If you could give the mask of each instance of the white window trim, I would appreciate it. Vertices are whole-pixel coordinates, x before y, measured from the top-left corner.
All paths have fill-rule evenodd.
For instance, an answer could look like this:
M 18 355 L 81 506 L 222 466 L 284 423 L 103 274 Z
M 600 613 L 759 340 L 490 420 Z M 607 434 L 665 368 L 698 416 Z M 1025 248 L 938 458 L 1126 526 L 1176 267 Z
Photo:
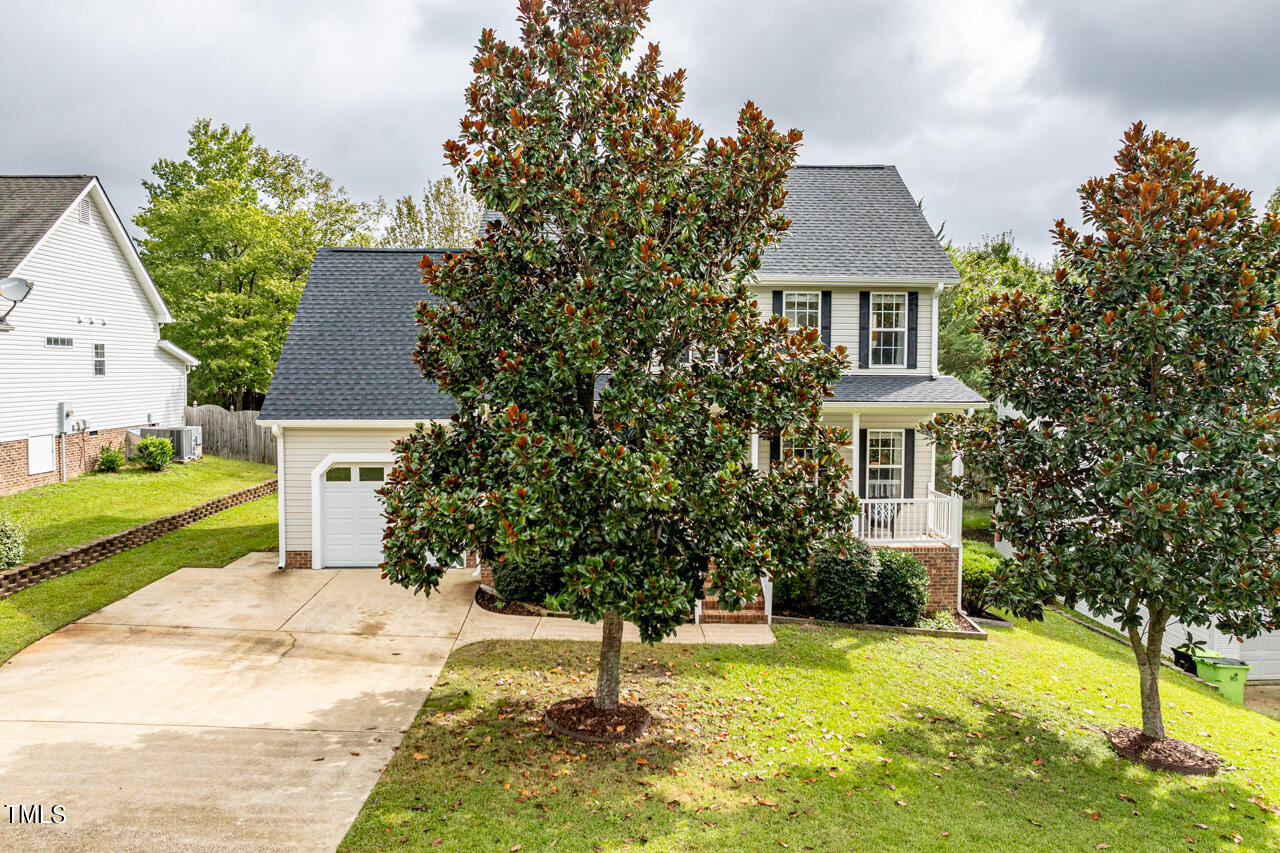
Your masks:
M 92 364 L 91 370 L 94 377 L 105 377 L 107 374 L 106 366 L 107 362 L 105 348 L 105 343 L 95 343 L 91 344 Z M 102 369 L 101 373 L 98 372 L 98 365 L 101 361 Z M 98 354 L 99 348 L 101 348 L 102 355 L 100 359 Z
M 74 338 L 61 335 L 46 335 L 44 345 L 46 349 L 67 350 L 74 349 Z M 54 344 L 49 342 L 52 341 L 67 341 L 67 344 Z
M 868 303 L 869 316 L 868 320 L 869 338 L 867 346 L 869 369 L 906 369 L 909 332 L 909 295 L 901 291 L 872 291 Z M 875 352 L 875 333 L 880 332 L 898 332 L 902 332 L 901 361 L 894 363 L 886 363 L 878 364 L 874 362 Z M 876 322 L 875 302 L 878 297 L 901 297 L 903 307 L 902 314 L 904 324 L 900 327 L 877 327 Z
M 815 298 L 817 302 L 817 312 L 818 322 L 815 326 L 803 328 L 815 328 L 820 329 L 822 325 L 822 300 L 821 291 L 817 290 L 784 289 L 782 303 L 782 316 L 787 319 L 789 328 L 793 330 L 800 328 L 787 314 L 787 296 L 806 296 Z
M 316 569 L 325 568 L 323 549 L 322 518 L 323 485 L 325 472 L 334 465 L 348 465 L 357 466 L 362 463 L 382 463 L 388 465 L 394 465 L 395 455 L 389 451 L 380 453 L 340 453 L 327 455 L 311 470 L 311 568 Z
M 867 499 L 874 500 L 892 500 L 901 499 L 905 493 L 906 429 L 867 429 L 866 468 L 867 473 L 866 482 Z M 890 434 L 897 435 L 900 443 L 901 463 L 894 465 L 872 464 L 872 455 L 871 448 L 873 436 Z M 896 498 L 869 498 L 873 483 L 869 472 L 873 469 L 897 469 L 898 475 L 896 482 L 898 486 Z M 896 481 L 875 481 L 881 484 Z

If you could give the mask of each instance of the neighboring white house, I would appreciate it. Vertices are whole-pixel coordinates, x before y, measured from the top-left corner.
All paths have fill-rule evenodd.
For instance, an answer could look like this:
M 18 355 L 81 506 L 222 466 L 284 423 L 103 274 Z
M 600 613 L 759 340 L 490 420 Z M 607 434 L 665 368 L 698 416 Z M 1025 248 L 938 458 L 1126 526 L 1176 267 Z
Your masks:
M 0 315 L 10 312 L 0 331 L 0 495 L 78 475 L 91 469 L 102 446 L 123 444 L 128 427 L 183 425 L 187 372 L 200 362 L 161 336 L 161 326 L 173 319 L 97 178 L 91 176 L 0 176 L 0 278 L 19 278 L 32 284 L 28 296 L 16 304 L 0 297 Z M 60 407 L 70 413 L 60 420 Z
M 855 473 L 853 487 L 864 500 L 858 534 L 876 543 L 911 550 L 931 569 L 931 609 L 957 609 L 959 605 L 960 499 L 937 489 L 933 447 L 917 427 L 936 413 L 986 406 L 985 400 L 958 380 L 938 373 L 938 294 L 960 278 L 893 166 L 796 167 L 789 177 L 786 216 L 794 222 L 778 247 L 766 255 L 755 286 L 762 313 L 785 315 L 793 324 L 815 326 L 828 346 L 845 345 L 852 363 L 825 404 L 825 421 L 851 430 L 855 443 L 844 451 Z M 417 264 L 425 250 L 324 249 L 317 254 L 258 422 L 272 426 L 278 437 L 281 566 L 299 567 L 374 566 L 381 562 L 382 516 L 376 493 L 393 461 L 392 443 L 420 421 L 447 420 L 454 410 L 453 400 L 424 379 L 410 359 L 417 340 L 415 306 L 428 296 Z M 753 442 L 753 458 L 760 467 L 792 450 L 785 441 L 761 437 Z

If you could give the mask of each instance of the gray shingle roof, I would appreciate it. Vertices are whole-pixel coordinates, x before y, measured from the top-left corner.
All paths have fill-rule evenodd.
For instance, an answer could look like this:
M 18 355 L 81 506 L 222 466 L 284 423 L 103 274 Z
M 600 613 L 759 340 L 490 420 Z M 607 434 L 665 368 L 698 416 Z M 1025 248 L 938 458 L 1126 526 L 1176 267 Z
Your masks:
M 799 166 L 790 170 L 785 214 L 793 223 L 778 245 L 764 253 L 760 274 L 784 276 L 831 276 L 878 279 L 919 279 L 942 282 L 959 282 L 958 274 L 894 165 Z M 503 219 L 499 211 L 485 211 L 477 232 L 482 236 L 488 223 Z
M 872 376 L 864 375 L 848 375 L 841 378 L 834 387 L 834 396 L 826 399 L 831 402 L 872 402 L 910 405 L 917 404 L 963 404 L 982 405 L 987 402 L 982 396 L 954 377 L 942 376 L 935 378 L 927 376 L 901 375 Z
M 264 420 L 424 420 L 451 416 L 455 409 L 453 399 L 425 380 L 410 358 L 417 342 L 416 305 L 421 301 L 438 301 L 427 293 L 417 262 L 425 252 L 438 260 L 444 252 L 419 249 L 329 249 L 318 251 L 259 417 Z
M 890 165 L 857 166 L 797 166 L 790 172 L 785 213 L 793 223 L 779 245 L 763 256 L 761 275 L 806 276 L 811 275 L 868 278 L 919 278 L 934 281 L 959 282 L 958 275 L 895 167 Z
M 94 177 L 86 175 L 63 176 L 0 176 L 0 277 L 8 276 L 31 251 L 36 244 L 75 200 Z

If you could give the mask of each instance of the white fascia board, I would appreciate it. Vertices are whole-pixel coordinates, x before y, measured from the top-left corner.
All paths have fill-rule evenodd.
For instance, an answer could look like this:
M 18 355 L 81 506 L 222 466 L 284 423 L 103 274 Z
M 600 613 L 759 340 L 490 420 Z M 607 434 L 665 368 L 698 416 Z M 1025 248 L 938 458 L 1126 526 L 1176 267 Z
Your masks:
M 412 420 L 394 419 L 377 420 L 373 419 L 264 419 L 260 418 L 255 421 L 259 426 L 297 428 L 398 428 L 411 429 L 421 423 L 431 423 L 446 424 L 452 422 L 447 418 L 429 419 L 425 418 Z
M 177 359 L 189 367 L 193 367 L 198 366 L 201 362 L 200 360 L 168 340 L 161 339 L 157 343 L 157 347 L 161 350 Z
M 823 401 L 824 410 L 831 411 L 854 411 L 871 409 L 884 410 L 893 410 L 893 409 L 928 412 L 933 411 L 967 411 L 971 409 L 983 409 L 991 407 L 989 403 L 960 402 L 939 402 L 935 401 L 912 403 L 885 401 Z
M 799 287 L 825 284 L 830 285 L 849 285 L 863 287 L 890 286 L 916 287 L 927 286 L 939 288 L 961 283 L 959 279 L 949 280 L 941 280 L 935 277 L 876 277 L 854 276 L 812 275 L 757 275 L 754 280 L 761 285 L 774 285 Z

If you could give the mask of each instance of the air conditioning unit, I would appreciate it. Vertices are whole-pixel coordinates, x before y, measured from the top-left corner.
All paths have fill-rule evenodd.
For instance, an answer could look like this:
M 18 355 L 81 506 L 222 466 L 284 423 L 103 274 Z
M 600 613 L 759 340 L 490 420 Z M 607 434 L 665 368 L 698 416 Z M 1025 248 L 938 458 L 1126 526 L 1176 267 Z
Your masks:
M 202 432 L 202 426 L 186 426 L 184 427 L 163 428 L 147 427 L 140 430 L 142 437 L 153 436 L 169 439 L 174 450 L 174 460 L 182 462 L 198 458 L 203 455 Z

